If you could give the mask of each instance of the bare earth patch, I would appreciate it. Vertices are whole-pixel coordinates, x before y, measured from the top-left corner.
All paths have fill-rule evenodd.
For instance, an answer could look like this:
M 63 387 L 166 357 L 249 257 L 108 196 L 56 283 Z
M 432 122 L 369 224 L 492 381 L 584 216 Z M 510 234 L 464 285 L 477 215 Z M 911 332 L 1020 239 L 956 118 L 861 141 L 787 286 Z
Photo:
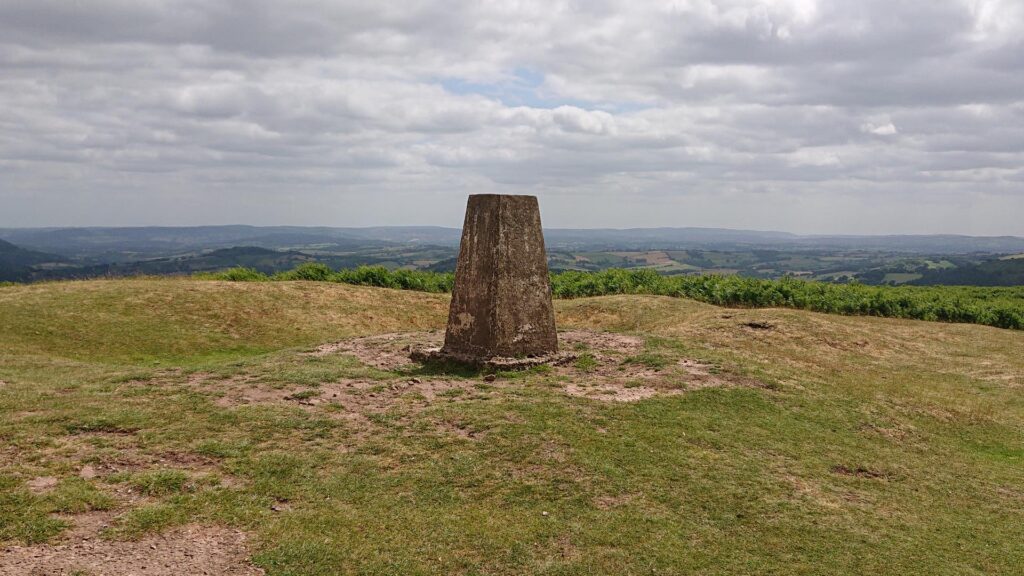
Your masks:
M 383 370 L 394 370 L 414 364 L 409 355 L 413 349 L 439 347 L 443 342 L 444 333 L 437 331 L 428 332 L 392 333 L 351 339 L 323 345 L 317 348 L 312 354 L 318 356 L 341 353 L 353 356 L 364 364 Z
M 398 406 L 421 409 L 440 399 L 454 399 L 487 394 L 475 389 L 480 381 L 453 377 L 422 378 L 414 377 L 409 379 L 384 381 L 365 379 L 346 379 L 322 384 L 315 388 L 292 388 L 278 389 L 261 387 L 254 383 L 244 387 L 234 387 L 226 391 L 215 403 L 222 407 L 235 407 L 253 404 L 287 404 L 310 410 L 321 408 L 328 410 L 327 414 L 340 419 L 361 420 L 367 416 L 382 413 Z
M 583 351 L 593 360 L 587 364 L 576 363 L 556 367 L 555 372 L 569 380 L 564 391 L 570 395 L 615 402 L 633 402 L 661 395 L 678 395 L 692 390 L 714 387 L 755 386 L 760 384 L 751 379 L 720 372 L 716 366 L 691 359 L 683 359 L 673 362 L 664 361 L 665 365 L 635 356 L 644 349 L 644 339 L 635 336 L 585 330 L 578 330 L 559 334 L 561 345 Z
M 217 475 L 223 478 L 218 462 L 212 458 L 186 451 L 171 451 L 147 452 L 140 447 L 138 438 L 133 433 L 83 432 L 59 438 L 56 446 L 47 450 L 46 459 L 50 462 L 62 462 L 79 468 L 78 475 L 84 479 L 103 479 L 113 474 L 128 473 L 157 469 L 180 469 L 192 476 Z M 84 459 L 90 462 L 79 466 Z
M 108 520 L 102 513 L 77 515 L 74 519 L 76 525 L 59 543 L 34 546 L 17 546 L 5 548 L 0 556 L 0 574 L 7 575 L 44 576 L 80 574 L 157 576 L 204 575 L 242 576 L 259 575 L 265 573 L 250 563 L 246 534 L 241 531 L 219 527 L 191 525 L 171 530 L 163 534 L 131 542 L 101 540 L 97 532 Z
M 643 386 L 626 387 L 621 385 L 609 384 L 579 384 L 571 383 L 566 386 L 565 392 L 571 396 L 585 397 L 600 400 L 618 402 L 632 402 L 646 399 L 659 394 L 664 395 L 673 395 L 678 394 L 682 391 L 670 390 L 664 390 Z
M 38 477 L 32 479 L 27 482 L 27 486 L 32 493 L 39 494 L 44 493 L 56 487 L 58 483 L 58 479 L 51 476 L 44 476 Z
M 567 394 L 609 401 L 628 402 L 641 400 L 660 395 L 674 395 L 701 388 L 758 384 L 750 379 L 718 373 L 715 366 L 688 359 L 656 366 L 634 358 L 644 350 L 645 339 L 633 335 L 587 330 L 572 330 L 559 333 L 560 351 L 577 353 L 577 357 L 551 364 L 553 372 L 567 382 L 564 389 Z M 364 414 L 385 411 L 399 395 L 420 399 L 424 405 L 455 388 L 470 390 L 475 381 L 459 378 L 423 379 L 414 378 L 404 383 L 391 384 L 383 391 L 380 382 L 353 380 L 324 384 L 315 391 L 287 390 L 267 390 L 249 386 L 240 392 L 226 395 L 218 401 L 221 406 L 294 400 L 301 405 L 336 404 L 343 408 L 342 413 Z M 412 350 L 439 347 L 443 340 L 443 332 L 429 332 L 385 334 L 342 341 L 320 346 L 313 355 L 344 354 L 353 356 L 364 364 L 385 370 L 398 370 L 417 366 L 408 356 Z M 575 360 L 586 355 L 586 365 Z
M 634 354 L 640 351 L 644 345 L 644 338 L 623 334 L 590 330 L 572 330 L 558 333 L 560 347 L 570 349 L 576 349 L 580 348 L 622 354 Z
M 644 339 L 639 336 L 590 330 L 572 330 L 559 333 L 560 350 L 584 354 L 592 361 L 586 366 L 570 361 L 552 365 L 553 373 L 567 382 L 563 390 L 569 395 L 618 402 L 632 402 L 660 395 L 674 395 L 701 388 L 735 386 L 755 386 L 760 384 L 750 379 L 718 372 L 715 366 L 686 358 L 660 367 L 630 360 L 644 349 Z M 306 408 L 326 407 L 333 416 L 360 421 L 369 415 L 382 413 L 400 404 L 415 409 L 424 408 L 436 400 L 488 395 L 476 388 L 480 383 L 475 379 L 445 376 L 389 381 L 350 379 L 324 383 L 315 388 L 269 388 L 248 380 L 211 381 L 199 377 L 193 382 L 223 394 L 216 402 L 221 407 L 234 407 L 250 404 L 291 404 Z M 353 356 L 365 365 L 392 371 L 413 368 L 419 365 L 408 357 L 412 350 L 440 346 L 443 340 L 441 331 L 384 334 L 351 339 L 319 346 L 311 355 L 341 354 Z
M 607 495 L 595 497 L 593 503 L 595 507 L 601 510 L 607 510 L 628 504 L 636 498 L 637 494 L 625 494 L 621 495 Z

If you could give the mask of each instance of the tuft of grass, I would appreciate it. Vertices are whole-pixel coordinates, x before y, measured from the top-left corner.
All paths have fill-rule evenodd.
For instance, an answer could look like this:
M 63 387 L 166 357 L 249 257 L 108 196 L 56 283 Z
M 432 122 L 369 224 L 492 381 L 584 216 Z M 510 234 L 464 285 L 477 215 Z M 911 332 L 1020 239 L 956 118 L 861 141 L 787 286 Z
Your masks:
M 574 364 L 577 369 L 584 372 L 592 372 L 596 370 L 599 364 L 594 355 L 590 353 L 583 353 L 578 356 Z
M 207 439 L 201 441 L 195 448 L 196 453 L 204 456 L 223 459 L 230 458 L 238 458 L 243 456 L 251 450 L 252 446 L 243 441 L 236 441 L 217 439 Z
M 133 487 L 141 493 L 148 496 L 164 496 L 192 490 L 189 477 L 186 473 L 180 470 L 168 469 L 162 469 L 138 473 L 132 476 L 130 482 Z
M 46 496 L 50 512 L 69 514 L 78 514 L 89 511 L 98 510 L 108 510 L 114 507 L 115 501 L 111 496 L 98 489 L 92 482 L 76 477 L 63 478 L 54 491 Z
M 35 494 L 28 491 L 17 478 L 0 472 L 0 541 L 19 541 L 28 545 L 46 542 L 67 528 L 69 523 L 52 515 L 57 514 L 77 514 L 93 510 L 108 510 L 114 505 L 113 499 L 90 483 L 78 478 L 64 478 L 49 493 Z
M 288 396 L 288 399 L 295 400 L 304 400 L 318 396 L 320 392 L 317 390 L 305 390 L 303 391 L 296 392 Z

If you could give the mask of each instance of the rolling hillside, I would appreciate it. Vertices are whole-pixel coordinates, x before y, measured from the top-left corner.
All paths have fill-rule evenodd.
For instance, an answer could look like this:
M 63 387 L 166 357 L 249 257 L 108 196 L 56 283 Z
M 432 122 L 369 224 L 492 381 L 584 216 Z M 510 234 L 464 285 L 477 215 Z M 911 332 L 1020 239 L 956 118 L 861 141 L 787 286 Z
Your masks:
M 647 229 L 547 229 L 545 235 L 551 271 L 598 271 L 614 268 L 648 268 L 666 275 L 718 274 L 770 279 L 791 277 L 835 283 L 898 284 L 1021 285 L 1019 266 L 1000 260 L 1024 249 L 1024 237 L 916 236 L 801 236 L 787 233 L 701 228 L 655 228 Z M 201 226 L 177 227 L 0 229 L 0 238 L 22 247 L 51 254 L 48 266 L 22 268 L 8 280 L 29 281 L 139 275 L 164 275 L 212 271 L 241 266 L 271 273 L 313 260 L 339 269 L 375 264 L 390 268 L 453 272 L 460 233 L 458 229 L 427 226 L 348 228 L 277 226 Z
M 988 260 L 980 263 L 961 266 L 953 269 L 942 269 L 929 271 L 912 283 L 920 285 L 962 285 L 969 284 L 979 286 L 1024 286 L 1024 258 L 1002 258 Z
M 436 341 L 447 312 L 448 296 L 321 282 L 224 282 L 177 279 L 64 282 L 0 287 L 0 558 L 0 573 L 23 573 L 31 561 L 68 573 L 101 573 L 103 558 L 175 563 L 198 573 L 202 559 L 230 561 L 219 573 L 279 575 L 357 573 L 450 574 L 1017 574 L 1024 563 L 1024 333 L 974 325 L 827 315 L 796 310 L 723 308 L 679 298 L 623 295 L 555 301 L 563 346 L 578 358 L 566 366 L 490 376 L 469 370 L 405 363 L 405 346 Z
M 25 249 L 0 239 L 0 281 L 23 281 L 31 278 L 35 267 L 43 264 L 64 262 L 64 258 L 51 254 Z

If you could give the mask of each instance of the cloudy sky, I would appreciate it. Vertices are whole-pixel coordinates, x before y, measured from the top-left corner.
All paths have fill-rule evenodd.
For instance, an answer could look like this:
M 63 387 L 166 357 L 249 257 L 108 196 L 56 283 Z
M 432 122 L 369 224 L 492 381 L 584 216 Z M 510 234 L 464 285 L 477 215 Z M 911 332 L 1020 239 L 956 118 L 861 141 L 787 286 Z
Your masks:
M 502 0 L 498 1 L 182 0 L 0 0 L 0 226 L 204 224 L 222 223 L 348 225 L 460 224 L 467 193 L 538 194 L 546 225 L 564 227 L 716 226 L 814 233 L 948 233 L 1024 235 L 1024 0 Z

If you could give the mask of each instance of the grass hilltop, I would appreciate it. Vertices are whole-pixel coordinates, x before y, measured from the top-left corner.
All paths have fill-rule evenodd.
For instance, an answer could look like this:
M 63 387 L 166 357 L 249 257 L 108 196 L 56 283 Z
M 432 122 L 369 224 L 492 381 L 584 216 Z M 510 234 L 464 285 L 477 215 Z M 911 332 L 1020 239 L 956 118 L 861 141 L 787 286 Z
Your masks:
M 193 573 L 297 575 L 318 574 L 1020 574 L 1024 549 L 1024 332 L 987 326 L 820 313 L 784 308 L 736 309 L 667 296 L 617 295 L 555 301 L 563 347 L 578 354 L 571 365 L 495 375 L 405 363 L 405 346 L 437 340 L 447 313 L 448 295 L 308 281 L 240 282 L 166 278 L 0 286 L 0 574 L 22 574 L 41 566 L 53 573 Z

